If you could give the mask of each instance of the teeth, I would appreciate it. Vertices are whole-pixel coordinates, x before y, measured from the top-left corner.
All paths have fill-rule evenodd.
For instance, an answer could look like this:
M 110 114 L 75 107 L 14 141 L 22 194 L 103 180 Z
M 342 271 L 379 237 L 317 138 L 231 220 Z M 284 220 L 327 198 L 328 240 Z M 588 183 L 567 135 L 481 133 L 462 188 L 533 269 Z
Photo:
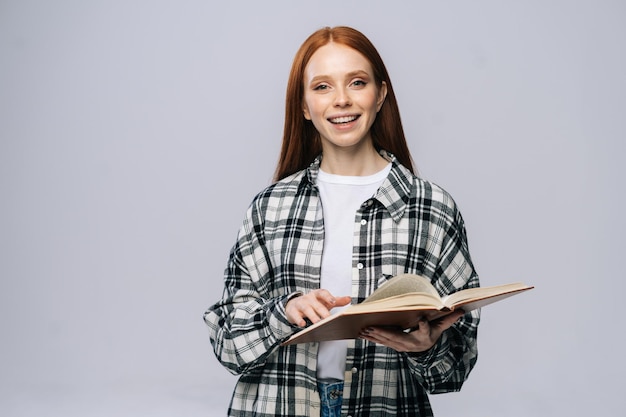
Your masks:
M 354 115 L 355 116 L 346 116 L 334 118 L 329 119 L 330 122 L 335 124 L 346 123 L 356 120 L 358 116 Z

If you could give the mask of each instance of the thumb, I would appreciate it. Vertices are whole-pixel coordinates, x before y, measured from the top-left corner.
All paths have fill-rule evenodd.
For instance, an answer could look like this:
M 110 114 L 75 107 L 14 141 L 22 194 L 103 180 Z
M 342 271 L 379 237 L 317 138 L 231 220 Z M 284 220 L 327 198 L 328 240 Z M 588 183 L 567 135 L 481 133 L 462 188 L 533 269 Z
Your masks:
M 440 324 L 444 329 L 448 328 L 458 321 L 460 318 L 464 316 L 465 312 L 462 310 L 455 310 L 455 311 L 448 315 L 442 318 Z

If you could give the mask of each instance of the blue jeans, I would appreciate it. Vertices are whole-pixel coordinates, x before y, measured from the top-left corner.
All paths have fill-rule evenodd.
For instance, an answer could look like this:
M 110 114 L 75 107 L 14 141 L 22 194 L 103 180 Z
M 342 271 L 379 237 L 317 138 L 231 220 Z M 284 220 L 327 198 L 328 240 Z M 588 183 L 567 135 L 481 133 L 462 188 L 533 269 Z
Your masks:
M 330 382 L 318 381 L 318 389 L 321 401 L 321 417 L 341 417 L 341 409 L 343 394 L 343 381 Z

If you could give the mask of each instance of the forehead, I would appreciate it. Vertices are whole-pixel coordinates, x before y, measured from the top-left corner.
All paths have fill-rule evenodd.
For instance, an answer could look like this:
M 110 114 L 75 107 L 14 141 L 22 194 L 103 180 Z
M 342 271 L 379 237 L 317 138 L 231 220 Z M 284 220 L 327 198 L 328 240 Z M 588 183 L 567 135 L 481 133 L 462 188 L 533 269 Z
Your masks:
M 356 50 L 348 46 L 331 42 L 319 48 L 311 57 L 305 68 L 304 74 L 306 79 L 310 79 L 318 76 L 339 76 L 358 71 L 364 71 L 373 76 L 372 67 L 368 59 L 362 54 Z

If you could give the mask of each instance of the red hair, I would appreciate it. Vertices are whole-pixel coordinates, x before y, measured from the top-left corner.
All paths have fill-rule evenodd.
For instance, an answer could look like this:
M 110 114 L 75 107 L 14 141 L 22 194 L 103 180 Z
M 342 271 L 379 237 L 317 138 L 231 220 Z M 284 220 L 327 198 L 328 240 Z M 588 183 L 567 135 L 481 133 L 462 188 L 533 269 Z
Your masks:
M 274 178 L 277 181 L 305 168 L 322 152 L 321 140 L 312 122 L 304 118 L 302 105 L 304 96 L 304 70 L 313 54 L 321 47 L 331 42 L 347 46 L 362 54 L 371 63 L 376 84 L 379 89 L 385 81 L 387 88 L 387 96 L 370 130 L 374 147 L 378 150 L 384 149 L 394 154 L 400 163 L 414 172 L 412 160 L 405 138 L 396 99 L 388 73 L 380 55 L 367 37 L 353 28 L 341 26 L 332 28 L 326 27 L 315 32 L 306 39 L 295 55 L 287 85 L 284 130 L 281 151 Z

